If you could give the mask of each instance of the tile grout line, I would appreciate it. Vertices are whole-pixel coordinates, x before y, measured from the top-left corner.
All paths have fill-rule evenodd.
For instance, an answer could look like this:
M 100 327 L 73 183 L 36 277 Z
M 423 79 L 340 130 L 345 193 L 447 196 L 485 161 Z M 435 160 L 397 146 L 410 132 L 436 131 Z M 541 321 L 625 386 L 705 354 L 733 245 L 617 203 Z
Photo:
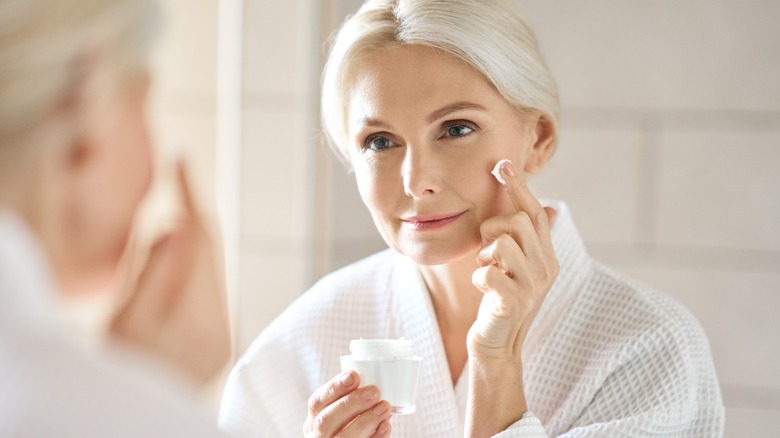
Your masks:
M 660 174 L 661 144 L 661 123 L 652 114 L 646 114 L 640 124 L 641 137 L 637 178 L 638 195 L 636 200 L 637 214 L 635 225 L 635 241 L 638 250 L 652 250 L 655 246 L 658 236 L 658 220 L 660 200 Z

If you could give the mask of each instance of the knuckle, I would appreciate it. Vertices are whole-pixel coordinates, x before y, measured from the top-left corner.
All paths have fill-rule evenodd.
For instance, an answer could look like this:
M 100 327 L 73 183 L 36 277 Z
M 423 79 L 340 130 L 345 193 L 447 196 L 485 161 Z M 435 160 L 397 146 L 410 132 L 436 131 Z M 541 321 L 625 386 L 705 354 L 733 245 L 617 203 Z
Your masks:
M 310 413 L 315 413 L 319 412 L 320 409 L 321 411 L 322 403 L 322 399 L 319 393 L 314 393 L 308 400 L 308 408 Z
M 514 185 L 515 190 L 519 192 L 524 191 L 528 189 L 528 187 L 527 183 L 524 178 L 518 178 Z
M 485 284 L 489 286 L 494 285 L 499 281 L 499 279 L 505 275 L 497 266 L 493 265 L 487 267 L 485 274 Z
M 309 397 L 307 405 L 310 412 L 315 410 L 315 409 L 317 405 L 316 397 L 317 396 L 313 395 Z
M 515 229 L 523 228 L 528 226 L 531 222 L 529 215 L 524 211 L 520 211 L 512 216 L 511 221 L 511 226 Z
M 543 208 L 541 211 L 536 214 L 536 222 L 541 225 L 548 225 L 549 218 L 548 217 L 547 213 Z
M 315 436 L 322 436 L 323 432 L 328 430 L 329 422 L 326 416 L 322 415 L 318 415 L 314 420 L 314 431 L 318 434 Z
M 494 243 L 495 247 L 494 252 L 505 250 L 515 243 L 513 238 L 508 234 L 503 234 L 497 238 Z

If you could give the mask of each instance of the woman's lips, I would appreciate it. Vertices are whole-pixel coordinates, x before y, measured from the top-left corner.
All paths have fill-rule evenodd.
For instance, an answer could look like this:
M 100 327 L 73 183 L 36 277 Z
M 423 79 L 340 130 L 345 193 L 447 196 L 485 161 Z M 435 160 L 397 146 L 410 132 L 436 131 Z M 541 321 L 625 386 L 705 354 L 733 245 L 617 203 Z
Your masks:
M 435 215 L 415 216 L 401 219 L 404 225 L 405 226 L 418 231 L 425 231 L 439 229 L 459 219 L 466 211 Z

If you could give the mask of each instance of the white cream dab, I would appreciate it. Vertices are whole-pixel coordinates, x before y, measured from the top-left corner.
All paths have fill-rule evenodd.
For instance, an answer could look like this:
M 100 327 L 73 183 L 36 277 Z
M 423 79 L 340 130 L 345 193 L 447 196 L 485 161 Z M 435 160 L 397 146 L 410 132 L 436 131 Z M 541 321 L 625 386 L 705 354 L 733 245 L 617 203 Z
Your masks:
M 507 159 L 503 159 L 499 161 L 498 161 L 491 172 L 499 183 L 506 186 L 506 182 L 500 172 L 501 166 L 505 163 L 511 163 L 511 161 Z

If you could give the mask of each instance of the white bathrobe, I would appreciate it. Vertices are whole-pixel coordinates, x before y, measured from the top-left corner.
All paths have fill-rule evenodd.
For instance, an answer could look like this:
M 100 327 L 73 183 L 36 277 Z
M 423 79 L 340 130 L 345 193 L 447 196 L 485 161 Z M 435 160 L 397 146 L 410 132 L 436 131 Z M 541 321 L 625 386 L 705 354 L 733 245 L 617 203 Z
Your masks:
M 221 436 L 212 420 L 195 408 L 185 397 L 193 394 L 167 379 L 154 365 L 115 348 L 87 349 L 70 337 L 66 326 L 58 317 L 56 306 L 56 291 L 46 259 L 36 238 L 18 217 L 0 207 L 0 437 L 112 437 L 208 437 Z
M 525 393 L 530 412 L 498 436 L 505 437 L 557 436 L 578 437 L 656 436 L 693 437 L 715 437 L 723 434 L 724 409 L 706 335 L 689 312 L 670 298 L 612 271 L 589 258 L 564 204 L 555 204 L 558 214 L 551 235 L 562 270 L 533 324 L 523 349 Z M 416 414 L 393 417 L 393 437 L 448 438 L 463 436 L 469 372 L 464 369 L 454 389 L 430 296 L 414 262 L 388 249 L 326 276 L 295 302 L 263 332 L 237 364 L 228 381 L 221 410 L 220 426 L 243 436 L 299 437 L 307 414 L 307 400 L 313 391 L 340 372 L 339 356 L 348 354 L 349 341 L 358 338 L 409 338 L 423 361 L 416 399 Z

